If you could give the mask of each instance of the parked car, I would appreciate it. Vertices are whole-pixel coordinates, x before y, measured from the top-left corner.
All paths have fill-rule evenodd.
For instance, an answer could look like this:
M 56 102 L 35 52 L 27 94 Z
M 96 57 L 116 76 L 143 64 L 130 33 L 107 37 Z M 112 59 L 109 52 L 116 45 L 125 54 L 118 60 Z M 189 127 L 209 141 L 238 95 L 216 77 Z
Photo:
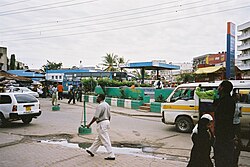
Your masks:
M 9 92 L 13 92 L 26 93 L 31 95 L 37 98 L 39 97 L 39 96 L 38 92 L 35 92 L 26 87 L 10 87 L 9 90 Z
M 9 92 L 11 93 L 0 93 L 0 127 L 3 127 L 8 124 L 8 122 L 20 120 L 22 120 L 24 124 L 28 124 L 33 120 L 31 119 L 36 118 L 41 115 L 41 112 L 39 100 L 33 96 L 29 94 L 25 93 L 15 93 Z

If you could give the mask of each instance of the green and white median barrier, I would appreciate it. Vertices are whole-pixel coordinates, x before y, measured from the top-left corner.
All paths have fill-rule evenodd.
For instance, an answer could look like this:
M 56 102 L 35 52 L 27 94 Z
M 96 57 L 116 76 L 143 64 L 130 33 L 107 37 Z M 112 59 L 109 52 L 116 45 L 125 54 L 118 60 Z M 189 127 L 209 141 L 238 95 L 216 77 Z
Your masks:
M 124 105 L 125 99 L 118 99 L 117 102 L 117 106 L 120 107 L 124 107 Z
M 127 108 L 131 108 L 131 100 L 127 99 L 125 99 L 124 103 L 124 107 Z
M 150 112 L 161 113 L 162 103 L 158 102 L 151 102 L 150 107 Z
M 117 106 L 117 98 L 111 98 L 111 106 Z

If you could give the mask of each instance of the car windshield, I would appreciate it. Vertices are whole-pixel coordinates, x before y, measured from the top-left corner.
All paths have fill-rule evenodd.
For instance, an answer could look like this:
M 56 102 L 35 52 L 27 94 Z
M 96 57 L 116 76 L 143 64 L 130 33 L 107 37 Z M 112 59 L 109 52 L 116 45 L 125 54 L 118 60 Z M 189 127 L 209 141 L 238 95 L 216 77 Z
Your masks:
M 18 103 L 29 103 L 38 102 L 38 100 L 34 97 L 30 95 L 26 94 L 16 94 L 14 95 Z

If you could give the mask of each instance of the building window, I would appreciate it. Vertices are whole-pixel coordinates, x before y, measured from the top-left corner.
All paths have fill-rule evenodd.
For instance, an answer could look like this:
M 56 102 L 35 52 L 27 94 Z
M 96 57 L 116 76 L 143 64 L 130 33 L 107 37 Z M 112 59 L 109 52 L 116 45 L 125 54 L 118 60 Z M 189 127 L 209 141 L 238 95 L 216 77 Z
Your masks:
M 62 76 L 59 76 L 59 79 L 62 79 Z
M 52 76 L 52 79 L 54 79 L 54 76 Z

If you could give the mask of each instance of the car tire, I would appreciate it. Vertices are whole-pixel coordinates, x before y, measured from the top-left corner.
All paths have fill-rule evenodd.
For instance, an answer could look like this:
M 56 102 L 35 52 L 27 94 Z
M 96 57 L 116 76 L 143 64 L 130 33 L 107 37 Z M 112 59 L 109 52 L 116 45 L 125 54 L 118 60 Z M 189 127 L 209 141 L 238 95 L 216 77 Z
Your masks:
M 192 131 L 194 125 L 193 124 L 192 120 L 188 117 L 184 116 L 180 116 L 182 117 L 178 117 L 175 124 L 176 125 L 176 129 L 180 132 L 182 132 L 186 133 L 191 132 L 191 129 Z
M 32 117 L 24 117 L 26 118 L 22 118 L 22 120 L 24 124 L 28 124 L 32 121 Z
M 5 127 L 7 125 L 7 121 L 3 115 L 4 114 L 0 113 L 0 127 Z

